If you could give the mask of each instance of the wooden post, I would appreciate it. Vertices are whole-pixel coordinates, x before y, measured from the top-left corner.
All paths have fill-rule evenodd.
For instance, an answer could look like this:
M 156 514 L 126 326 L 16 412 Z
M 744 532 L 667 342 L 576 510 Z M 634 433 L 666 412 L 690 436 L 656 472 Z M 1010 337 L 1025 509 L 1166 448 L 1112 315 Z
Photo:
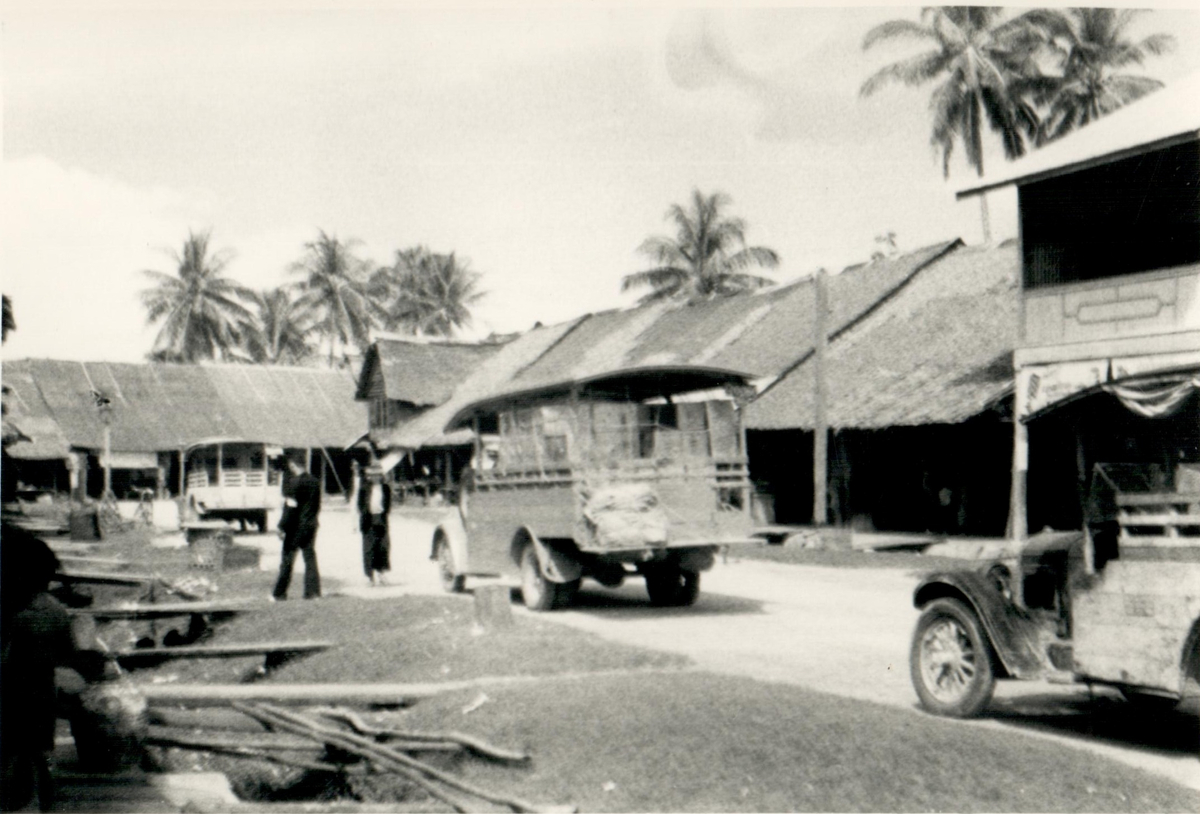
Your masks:
M 223 445 L 218 442 L 216 449 L 216 487 L 223 487 Z
M 1014 425 L 1012 473 L 1008 530 L 1008 538 L 1019 543 L 1027 538 L 1028 524 L 1026 504 L 1028 461 L 1028 437 L 1027 426 L 1021 419 L 1026 401 L 1026 396 L 1028 377 L 1023 376 L 1019 370 L 1017 376 L 1013 421 Z
M 822 526 L 827 524 L 828 427 L 826 413 L 827 392 L 826 369 L 826 353 L 828 338 L 827 321 L 827 276 L 824 269 L 819 269 L 814 276 L 814 319 L 813 331 L 814 353 L 813 357 L 814 371 L 814 426 L 813 449 L 813 525 Z
M 178 484 L 178 496 L 182 498 L 185 493 L 186 489 L 185 460 L 185 452 L 182 448 L 178 451 L 179 461 Z
M 979 193 L 980 208 L 982 227 L 982 236 L 984 244 L 990 244 L 992 239 L 990 225 L 990 217 L 987 196 L 987 192 Z
M 483 630 L 511 627 L 514 623 L 512 609 L 510 587 L 502 585 L 488 585 L 479 587 L 474 590 L 474 608 L 476 625 Z
M 102 498 L 106 498 L 111 492 L 111 430 L 109 416 L 105 413 L 104 415 L 103 436 L 104 453 L 103 472 L 103 487 Z

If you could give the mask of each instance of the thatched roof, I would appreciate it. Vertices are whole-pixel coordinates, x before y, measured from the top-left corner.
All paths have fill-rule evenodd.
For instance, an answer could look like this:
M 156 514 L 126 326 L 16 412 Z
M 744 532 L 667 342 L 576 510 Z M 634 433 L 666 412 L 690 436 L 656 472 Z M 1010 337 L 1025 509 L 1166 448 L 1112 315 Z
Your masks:
M 481 365 L 457 387 L 450 398 L 382 436 L 379 441 L 383 447 L 406 449 L 449 445 L 454 442 L 469 443 L 470 436 L 461 432 L 447 434 L 447 426 L 455 415 L 465 406 L 500 392 L 517 373 L 531 364 L 584 320 L 576 320 L 547 327 L 536 327 L 501 347 L 486 363 Z
M 21 458 L 62 457 L 62 445 L 53 440 L 55 430 L 67 447 L 96 450 L 103 446 L 103 425 L 96 401 L 97 393 L 111 402 L 111 446 L 114 452 L 147 452 L 175 450 L 204 438 L 225 437 L 267 442 L 289 447 L 346 446 L 366 429 L 365 408 L 353 400 L 354 381 L 349 371 L 241 365 L 197 365 L 98 363 L 32 359 L 6 362 L 3 367 L 4 382 L 12 389 L 13 418 L 35 442 L 13 446 L 12 455 Z M 53 447 L 39 451 L 39 444 Z
M 698 302 L 669 301 L 598 313 L 523 335 L 492 356 L 459 386 L 449 400 L 379 439 L 384 446 L 408 448 L 446 444 L 447 423 L 469 404 L 512 394 L 538 391 L 565 382 L 596 378 L 617 372 L 658 367 L 703 367 L 759 377 L 778 376 L 810 351 L 814 292 L 811 278 L 775 290 Z M 829 330 L 836 336 L 900 291 L 927 266 L 963 245 L 958 240 L 936 244 L 898 257 L 852 267 L 829 278 Z
M 1017 247 L 1011 243 L 996 247 L 959 247 L 925 268 L 900 291 L 830 345 L 827 352 L 828 392 L 827 418 L 831 427 L 869 429 L 897 426 L 960 422 L 981 412 L 1010 394 L 1013 388 L 1012 353 L 1017 340 L 1020 260 Z M 747 407 L 746 424 L 751 429 L 813 428 L 813 363 L 809 356 Z
M 444 402 L 451 396 L 456 386 L 501 347 L 500 343 L 464 343 L 423 341 L 415 339 L 379 338 L 374 342 L 365 355 L 358 381 L 355 398 L 364 400 L 379 396 L 421 407 L 435 406 Z M 371 392 L 379 378 L 384 386 L 381 393 Z
M 591 315 L 512 382 L 513 390 L 536 386 L 542 383 L 582 378 L 617 369 L 658 365 L 693 364 L 744 372 L 756 377 L 777 375 L 812 347 L 811 329 L 814 306 L 814 284 L 810 277 L 789 285 L 752 294 L 692 302 L 673 301 Z M 829 332 L 837 333 L 901 287 L 922 268 L 962 244 L 958 241 L 944 242 L 893 258 L 855 266 L 828 278 Z

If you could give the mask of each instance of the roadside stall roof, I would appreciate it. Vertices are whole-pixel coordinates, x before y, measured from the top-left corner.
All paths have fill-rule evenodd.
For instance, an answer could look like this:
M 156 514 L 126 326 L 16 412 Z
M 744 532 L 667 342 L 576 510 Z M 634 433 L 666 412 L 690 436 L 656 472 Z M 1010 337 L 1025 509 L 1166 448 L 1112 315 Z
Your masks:
M 962 198 L 980 194 L 1012 184 L 1024 184 L 1115 161 L 1140 153 L 1195 139 L 1200 135 L 1200 72 L 1178 79 L 1161 89 L 1045 146 L 958 190 L 957 197 Z
M 97 406 L 97 393 L 109 402 L 112 452 L 148 452 L 176 450 L 207 437 L 239 438 L 296 447 L 342 447 L 362 432 L 366 417 L 363 406 L 354 400 L 354 378 L 348 371 L 243 365 L 142 364 L 30 359 L 3 363 L 4 380 L 13 392 L 21 428 L 36 441 L 52 427 L 69 448 L 97 450 L 102 447 L 104 422 Z M 46 425 L 40 430 L 25 416 L 34 416 Z
M 676 394 L 720 387 L 724 385 L 747 385 L 750 378 L 747 374 L 710 367 L 690 365 L 646 366 L 621 369 L 578 379 L 564 380 L 529 388 L 514 388 L 506 389 L 461 407 L 447 423 L 445 429 L 451 430 L 461 427 L 472 414 L 531 399 L 565 395 L 576 389 L 581 395 L 606 395 L 637 401 Z

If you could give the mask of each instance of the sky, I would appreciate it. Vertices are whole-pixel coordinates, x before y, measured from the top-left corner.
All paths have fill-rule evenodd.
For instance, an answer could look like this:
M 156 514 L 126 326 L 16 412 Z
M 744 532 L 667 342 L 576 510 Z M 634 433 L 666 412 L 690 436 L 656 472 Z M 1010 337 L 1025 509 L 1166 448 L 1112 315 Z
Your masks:
M 228 275 L 258 290 L 279 285 L 319 230 L 356 242 L 357 255 L 378 265 L 392 262 L 395 251 L 420 244 L 468 260 L 486 292 L 466 339 L 521 330 L 635 302 L 620 290 L 621 276 L 647 267 L 637 248 L 648 235 L 670 233 L 665 210 L 697 190 L 729 194 L 730 213 L 746 220 L 748 243 L 774 248 L 783 260 L 772 276 L 781 282 L 867 260 L 888 231 L 904 251 L 956 237 L 975 244 L 983 239 L 977 200 L 955 201 L 954 190 L 973 178 L 958 154 L 947 180 L 929 140 L 928 90 L 891 87 L 863 100 L 858 87 L 876 68 L 914 52 L 912 44 L 861 49 L 863 34 L 885 19 L 917 19 L 918 8 L 901 6 L 690 7 L 552 2 L 450 8 L 381 2 L 118 3 L 8 2 L 0 13 L 0 85 L 3 119 L 0 177 L 0 289 L 13 300 L 17 325 L 4 347 L 3 356 L 140 362 L 155 340 L 138 295 L 149 282 L 140 270 L 174 271 L 170 255 L 192 231 L 212 230 L 212 245 L 232 252 Z M 1200 69 L 1200 6 L 1185 2 L 1139 17 L 1133 33 L 1173 32 L 1179 46 L 1143 71 L 1166 82 Z M 994 240 L 1015 235 L 1015 201 L 1011 190 L 989 195 Z M 990 168 L 1004 160 L 993 142 L 984 160 Z

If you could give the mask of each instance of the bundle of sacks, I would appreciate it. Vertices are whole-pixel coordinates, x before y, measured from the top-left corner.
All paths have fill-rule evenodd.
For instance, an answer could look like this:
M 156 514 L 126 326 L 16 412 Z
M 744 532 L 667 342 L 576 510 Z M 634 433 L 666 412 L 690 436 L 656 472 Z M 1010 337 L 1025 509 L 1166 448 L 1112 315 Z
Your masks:
M 635 548 L 665 543 L 668 538 L 669 520 L 652 487 L 644 483 L 624 483 L 599 486 L 582 494 L 584 517 L 592 537 L 597 545 L 604 548 Z

